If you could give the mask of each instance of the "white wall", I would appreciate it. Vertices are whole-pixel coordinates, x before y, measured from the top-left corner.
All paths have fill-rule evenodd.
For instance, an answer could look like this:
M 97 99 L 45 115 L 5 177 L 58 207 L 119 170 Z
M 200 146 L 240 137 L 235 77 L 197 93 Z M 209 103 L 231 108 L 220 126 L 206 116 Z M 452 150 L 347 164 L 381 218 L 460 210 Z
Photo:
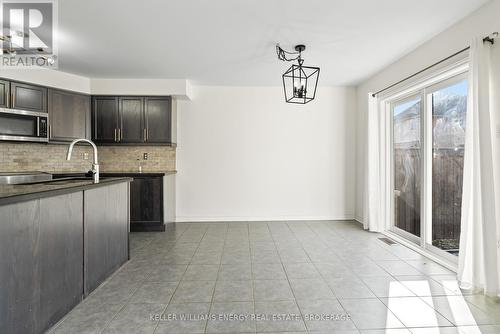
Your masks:
M 190 81 L 183 79 L 102 79 L 90 78 L 91 94 L 96 95 L 170 95 L 182 98 L 190 99 L 191 86 Z
M 295 105 L 284 103 L 282 87 L 229 87 L 193 86 L 193 101 L 178 101 L 177 192 L 177 221 L 252 220 L 349 219 L 354 218 L 355 150 L 355 92 L 353 88 L 318 88 L 317 99 L 306 105 Z
M 37 84 L 60 89 L 63 89 L 90 94 L 90 79 L 85 77 L 64 72 L 46 69 L 0 69 L 0 78 L 4 78 Z
M 377 91 L 446 57 L 468 46 L 471 39 L 476 36 L 485 36 L 495 31 L 500 31 L 500 0 L 493 0 L 453 26 L 433 38 L 379 73 L 357 87 L 357 123 L 356 182 L 356 219 L 362 222 L 364 202 L 364 191 L 366 156 L 366 131 L 367 97 L 369 92 Z
M 95 95 L 171 95 L 179 99 L 189 99 L 191 92 L 191 83 L 185 79 L 102 79 L 90 78 L 56 70 L 40 69 L 0 69 L 0 78 L 3 78 L 37 84 L 55 88 Z

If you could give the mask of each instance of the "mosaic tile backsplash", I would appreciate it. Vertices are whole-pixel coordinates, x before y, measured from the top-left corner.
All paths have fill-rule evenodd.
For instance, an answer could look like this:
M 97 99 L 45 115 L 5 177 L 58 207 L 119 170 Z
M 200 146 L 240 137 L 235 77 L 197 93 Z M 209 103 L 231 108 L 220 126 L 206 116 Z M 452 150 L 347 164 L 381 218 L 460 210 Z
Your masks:
M 8 143 L 2 142 L 0 146 L 0 172 L 25 171 L 66 172 L 83 172 L 90 169 L 93 157 L 91 146 L 76 146 L 71 160 L 66 162 L 66 154 L 68 145 L 56 144 L 22 143 Z M 98 156 L 101 172 L 135 172 L 139 171 L 140 164 L 143 172 L 161 172 L 174 171 L 176 167 L 176 147 L 162 146 L 98 146 Z M 148 160 L 143 160 L 143 153 L 148 153 Z M 84 160 L 84 154 L 88 153 L 88 160 Z

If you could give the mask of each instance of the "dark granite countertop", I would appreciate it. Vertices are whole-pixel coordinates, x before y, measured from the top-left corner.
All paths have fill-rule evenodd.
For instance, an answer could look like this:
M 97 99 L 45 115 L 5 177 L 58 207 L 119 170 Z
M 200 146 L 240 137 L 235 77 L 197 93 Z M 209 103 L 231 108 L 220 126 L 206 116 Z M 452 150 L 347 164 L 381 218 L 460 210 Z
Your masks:
M 131 172 L 111 171 L 112 172 L 107 171 L 105 172 L 101 172 L 101 174 L 110 176 L 121 175 L 133 177 L 146 176 L 163 176 L 175 174 L 177 173 L 177 171 L 157 172 Z
M 121 171 L 101 171 L 100 174 L 101 176 L 116 177 L 135 177 L 146 176 L 157 177 L 176 174 L 178 171 L 155 172 L 135 172 L 125 171 L 127 172 Z M 55 178 L 64 177 L 77 177 L 84 176 L 86 173 L 57 173 L 53 174 Z
M 60 180 L 55 180 L 51 182 L 24 184 L 0 184 L 0 205 L 9 204 L 24 201 L 53 196 L 95 188 L 123 182 L 131 182 L 133 178 L 127 177 L 102 177 L 99 184 L 94 184 L 92 178 L 84 179 L 69 179 L 65 178 Z

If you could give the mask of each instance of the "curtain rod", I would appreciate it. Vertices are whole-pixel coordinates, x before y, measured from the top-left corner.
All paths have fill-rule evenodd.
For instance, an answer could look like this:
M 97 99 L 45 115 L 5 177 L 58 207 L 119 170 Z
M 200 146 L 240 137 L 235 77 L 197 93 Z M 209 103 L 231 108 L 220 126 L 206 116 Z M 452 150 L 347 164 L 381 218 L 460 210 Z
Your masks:
M 372 94 L 373 97 L 385 91 L 406 81 L 407 80 L 412 78 L 432 68 L 433 67 L 438 65 L 460 54 L 470 49 L 470 46 L 469 46 L 433 64 L 411 75 L 406 77 L 403 79 Z M 494 44 L 495 40 L 494 42 L 495 37 L 498 37 L 498 32 L 496 32 L 484 38 L 483 37 L 483 42 L 488 42 L 492 44 Z

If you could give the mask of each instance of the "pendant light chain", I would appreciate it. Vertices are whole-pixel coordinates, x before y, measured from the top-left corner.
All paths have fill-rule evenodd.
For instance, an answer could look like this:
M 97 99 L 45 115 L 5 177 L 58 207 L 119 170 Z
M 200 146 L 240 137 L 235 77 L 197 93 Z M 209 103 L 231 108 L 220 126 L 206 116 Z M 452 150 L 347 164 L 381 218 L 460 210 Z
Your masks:
M 278 57 L 279 60 L 286 61 L 291 62 L 289 61 L 294 61 L 300 59 L 301 55 L 301 52 L 290 52 L 286 51 L 279 46 L 279 44 L 276 45 L 276 50 Z M 297 55 L 297 56 L 292 58 L 288 58 L 287 55 Z

